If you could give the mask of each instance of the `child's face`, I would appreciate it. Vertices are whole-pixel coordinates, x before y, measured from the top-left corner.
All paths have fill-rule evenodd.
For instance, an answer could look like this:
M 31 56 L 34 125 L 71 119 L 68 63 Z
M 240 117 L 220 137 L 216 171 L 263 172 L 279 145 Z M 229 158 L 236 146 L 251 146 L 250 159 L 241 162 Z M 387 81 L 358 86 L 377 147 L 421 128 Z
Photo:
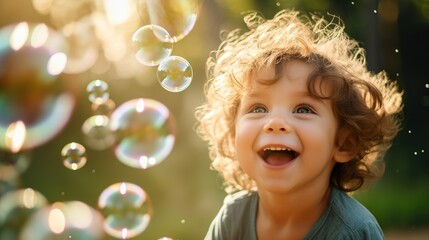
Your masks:
M 327 100 L 318 99 L 310 96 L 307 89 L 307 80 L 309 75 L 314 69 L 312 65 L 298 60 L 285 63 L 280 80 L 270 85 L 259 84 L 255 79 L 269 79 L 273 77 L 273 69 L 266 69 L 253 75 L 252 88 L 243 95 L 238 111 L 235 128 L 235 138 L 236 156 L 243 169 L 256 183 L 259 191 L 264 189 L 273 192 L 287 192 L 308 187 L 326 187 L 329 182 L 331 172 L 335 163 L 335 155 L 339 152 L 335 143 L 337 128 L 337 122 L 332 110 L 331 103 Z M 328 87 L 322 85 L 322 91 L 329 91 Z

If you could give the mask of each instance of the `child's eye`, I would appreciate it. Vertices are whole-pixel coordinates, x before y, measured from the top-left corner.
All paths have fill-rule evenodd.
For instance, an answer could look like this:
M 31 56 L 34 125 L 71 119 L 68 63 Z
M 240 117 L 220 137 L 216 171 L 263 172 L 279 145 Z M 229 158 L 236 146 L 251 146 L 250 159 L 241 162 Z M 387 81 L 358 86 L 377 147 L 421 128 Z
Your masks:
M 250 109 L 250 113 L 264 113 L 268 112 L 266 108 L 262 106 L 256 106 Z
M 302 114 L 315 113 L 311 107 L 307 105 L 302 105 L 298 106 L 295 110 L 295 114 L 296 113 Z

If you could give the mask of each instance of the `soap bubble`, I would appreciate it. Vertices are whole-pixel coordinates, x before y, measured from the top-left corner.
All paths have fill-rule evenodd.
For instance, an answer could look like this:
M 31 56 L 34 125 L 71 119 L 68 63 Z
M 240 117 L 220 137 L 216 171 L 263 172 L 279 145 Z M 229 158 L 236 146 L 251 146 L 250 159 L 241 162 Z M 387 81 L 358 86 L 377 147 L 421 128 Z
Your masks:
M 15 190 L 8 192 L 0 197 L 0 239 L 18 239 L 19 232 L 28 220 L 35 212 L 48 204 L 47 199 L 39 192 L 35 190 L 30 188 Z
M 164 28 L 169 34 L 171 36 L 170 41 L 173 42 L 177 42 L 182 39 L 189 34 L 194 27 L 201 7 L 201 0 L 186 0 L 176 1 L 172 0 L 162 1 L 152 1 L 140 0 L 139 5 L 141 17 L 148 19 L 151 24 L 160 26 Z
M 103 150 L 108 148 L 112 146 L 114 142 L 114 135 L 111 131 L 109 127 L 109 118 L 104 115 L 95 115 L 90 117 L 83 123 L 82 127 L 82 131 L 85 136 L 86 141 L 87 145 L 97 150 Z
M 148 66 L 154 66 L 158 65 L 160 61 L 167 57 L 171 54 L 173 47 L 172 43 L 168 41 L 170 37 L 167 31 L 161 27 L 156 25 L 145 25 L 137 30 L 132 37 L 132 41 L 133 41 L 137 49 L 136 58 L 141 64 Z
M 56 202 L 51 205 L 39 209 L 27 222 L 23 228 L 19 239 L 45 240 L 48 239 L 68 239 L 91 240 L 101 239 L 104 234 L 102 227 L 103 217 L 100 213 L 85 203 L 78 201 L 71 201 L 67 202 Z
M 111 185 L 104 190 L 99 196 L 98 205 L 102 211 L 104 216 L 104 231 L 111 236 L 122 239 L 126 239 L 134 237 L 142 233 L 147 227 L 150 221 L 152 214 L 152 206 L 149 198 L 145 191 L 140 187 L 132 183 L 124 182 L 120 182 Z
M 110 98 L 105 101 L 96 101 L 92 103 L 91 108 L 93 114 L 96 115 L 101 115 L 110 116 L 116 106 L 115 102 L 111 99 Z
M 162 87 L 168 91 L 173 92 L 180 92 L 186 89 L 191 83 L 193 75 L 192 67 L 187 60 L 181 57 L 177 56 L 171 56 L 166 58 L 160 63 L 158 67 L 157 76 L 158 80 Z
M 93 103 L 96 102 L 101 103 L 106 101 L 109 99 L 108 84 L 102 80 L 96 79 L 98 80 L 91 81 L 87 86 L 87 91 L 89 100 Z
M 11 25 L 0 28 L 0 144 L 0 148 L 11 150 L 7 143 L 10 139 L 6 137 L 7 129 L 16 122 L 22 122 L 26 129 L 26 134 L 20 149 L 15 151 L 30 149 L 43 144 L 50 140 L 60 132 L 68 121 L 71 115 L 75 102 L 74 96 L 65 89 L 65 85 L 59 81 L 58 76 L 63 70 L 66 64 L 68 47 L 63 36 L 42 23 L 32 23 L 23 22 Z
M 118 107 L 111 115 L 110 128 L 115 134 L 116 141 L 115 146 L 115 154 L 121 162 L 131 167 L 145 169 L 160 163 L 169 155 L 173 148 L 175 140 L 175 124 L 172 116 L 168 108 L 158 101 L 150 99 L 141 98 L 127 101 Z
M 80 144 L 75 142 L 72 142 L 64 146 L 61 152 L 62 157 L 64 166 L 70 169 L 75 170 L 82 168 L 86 163 L 87 161 L 86 155 L 86 151 L 85 147 Z

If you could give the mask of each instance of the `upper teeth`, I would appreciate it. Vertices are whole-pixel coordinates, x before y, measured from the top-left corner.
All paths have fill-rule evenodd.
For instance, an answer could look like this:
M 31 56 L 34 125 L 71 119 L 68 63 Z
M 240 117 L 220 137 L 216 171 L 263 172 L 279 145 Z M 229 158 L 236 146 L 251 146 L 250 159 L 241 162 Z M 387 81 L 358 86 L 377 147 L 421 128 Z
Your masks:
M 283 147 L 269 147 L 262 149 L 265 151 L 269 150 L 274 151 L 283 151 L 288 150 L 286 151 L 291 151 L 291 149 Z

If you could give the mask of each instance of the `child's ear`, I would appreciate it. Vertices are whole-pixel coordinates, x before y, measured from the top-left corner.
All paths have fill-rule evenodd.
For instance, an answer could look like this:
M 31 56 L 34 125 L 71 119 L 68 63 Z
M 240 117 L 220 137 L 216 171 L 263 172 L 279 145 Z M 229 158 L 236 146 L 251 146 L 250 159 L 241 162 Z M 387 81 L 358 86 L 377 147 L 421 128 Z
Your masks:
M 337 162 L 344 163 L 349 161 L 355 157 L 357 153 L 357 149 L 358 141 L 356 137 L 352 134 L 350 130 L 346 129 L 340 129 L 338 136 L 338 145 L 336 150 L 334 154 L 334 160 Z

